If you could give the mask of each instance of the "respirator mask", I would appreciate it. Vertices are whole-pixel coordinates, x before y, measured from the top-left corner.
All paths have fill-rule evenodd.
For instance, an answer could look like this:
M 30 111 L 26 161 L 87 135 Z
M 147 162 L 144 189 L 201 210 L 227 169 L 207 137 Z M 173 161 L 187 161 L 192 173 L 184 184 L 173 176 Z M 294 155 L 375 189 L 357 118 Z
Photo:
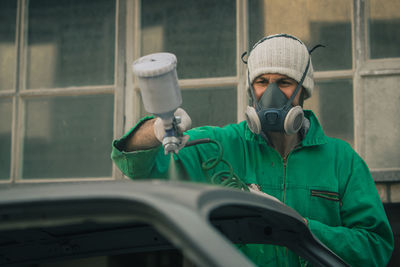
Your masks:
M 254 90 L 250 78 L 250 70 L 248 70 L 248 80 L 250 103 L 245 113 L 247 123 L 251 131 L 256 134 L 265 134 L 268 132 L 279 132 L 291 135 L 297 133 L 301 128 L 303 123 L 304 117 L 302 106 L 295 106 L 292 105 L 294 99 L 299 93 L 310 66 L 311 59 L 309 53 L 307 53 L 308 57 L 306 66 L 298 83 L 298 84 L 290 98 L 287 98 L 283 92 L 280 89 L 277 83 L 270 83 L 259 100 L 257 100 L 254 94 Z M 266 40 L 278 37 L 290 38 L 300 42 L 304 47 L 304 44 L 296 38 L 292 36 L 284 34 L 264 38 L 254 45 L 253 50 L 258 45 Z M 303 89 L 300 96 L 300 104 L 302 105 L 303 99 Z M 242 60 L 246 63 L 243 59 L 244 53 L 242 56 Z
M 248 106 L 245 114 L 247 123 L 251 131 L 257 134 L 269 132 L 281 132 L 290 135 L 297 133 L 301 128 L 304 118 L 303 110 L 301 106 L 293 106 L 292 103 L 297 94 L 299 93 L 309 66 L 309 61 L 302 77 L 293 93 L 289 99 L 283 93 L 280 89 L 277 83 L 270 83 L 258 102 L 254 94 L 254 89 L 249 79 L 248 81 L 253 101 L 256 107 Z

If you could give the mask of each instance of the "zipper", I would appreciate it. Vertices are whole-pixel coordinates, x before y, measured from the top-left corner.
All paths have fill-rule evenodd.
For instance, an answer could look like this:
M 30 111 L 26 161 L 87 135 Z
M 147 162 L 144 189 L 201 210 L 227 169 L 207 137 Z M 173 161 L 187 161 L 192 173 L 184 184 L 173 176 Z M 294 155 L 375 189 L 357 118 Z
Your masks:
M 282 202 L 285 204 L 286 185 L 286 178 L 287 164 L 287 160 L 293 150 L 294 151 L 300 149 L 301 147 L 302 146 L 298 145 L 296 147 L 285 156 L 282 159 L 282 161 L 284 169 L 284 178 L 283 193 Z M 286 246 L 284 251 L 285 257 L 285 263 L 286 267 L 288 267 L 288 249 Z
M 286 156 L 284 157 L 283 158 L 284 175 L 284 180 L 283 191 L 283 195 L 282 202 L 285 203 L 285 199 L 286 187 L 286 174 L 287 158 L 289 156 Z
M 285 204 L 286 185 L 286 181 L 287 161 L 288 158 L 292 152 L 300 149 L 301 147 L 301 142 L 295 146 L 293 150 L 288 153 L 287 155 L 282 158 L 282 161 L 284 169 L 284 178 L 283 193 L 282 202 Z M 285 251 L 284 249 L 286 267 L 289 265 L 288 258 L 288 249 L 289 248 L 285 247 Z
M 302 147 L 300 142 L 299 144 L 295 146 L 293 150 L 288 153 L 284 158 L 283 156 L 283 160 L 284 174 L 284 180 L 283 195 L 282 202 L 285 203 L 286 184 L 286 180 L 287 164 L 287 160 L 291 153 L 295 151 L 300 149 Z

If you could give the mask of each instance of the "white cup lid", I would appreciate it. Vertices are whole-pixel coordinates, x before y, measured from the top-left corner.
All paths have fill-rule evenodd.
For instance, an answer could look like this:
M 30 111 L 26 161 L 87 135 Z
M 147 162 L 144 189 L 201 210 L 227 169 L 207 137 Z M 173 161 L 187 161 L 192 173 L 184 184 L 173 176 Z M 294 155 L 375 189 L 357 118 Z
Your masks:
M 153 53 L 155 54 L 150 54 L 140 58 L 133 62 L 133 66 L 132 64 L 134 74 L 140 77 L 147 77 L 158 76 L 169 72 L 175 68 L 177 63 L 177 60 L 175 55 L 171 53 Z

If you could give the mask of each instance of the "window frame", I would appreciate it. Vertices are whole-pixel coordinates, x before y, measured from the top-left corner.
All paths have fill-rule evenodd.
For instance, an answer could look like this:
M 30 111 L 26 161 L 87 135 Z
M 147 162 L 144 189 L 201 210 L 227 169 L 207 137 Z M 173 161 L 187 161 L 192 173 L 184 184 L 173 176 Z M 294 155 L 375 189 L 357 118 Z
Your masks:
M 81 95 L 114 94 L 114 110 L 113 139 L 119 138 L 135 124 L 140 118 L 141 111 L 140 92 L 137 79 L 132 75 L 131 66 L 133 61 L 141 56 L 141 0 L 116 0 L 115 33 L 115 53 L 114 84 L 105 86 L 90 86 L 44 89 L 25 89 L 26 64 L 24 56 L 27 48 L 26 37 L 28 26 L 27 16 L 29 0 L 17 0 L 16 29 L 15 45 L 16 61 L 14 88 L 0 91 L 0 99 L 12 99 L 12 121 L 10 159 L 11 157 L 10 176 L 9 180 L 1 180 L 0 184 L 7 183 L 62 182 L 89 180 L 91 181 L 121 179 L 125 178 L 114 164 L 112 164 L 112 177 L 35 179 L 24 180 L 22 177 L 24 118 L 23 119 L 25 101 L 35 97 Z M 369 1 L 353 0 L 351 4 L 352 68 L 348 69 L 329 71 L 316 71 L 314 75 L 316 82 L 330 80 L 353 79 L 353 125 L 354 148 L 361 156 L 365 155 L 366 144 L 364 114 L 363 92 L 362 83 L 365 78 L 378 77 L 390 75 L 400 75 L 400 58 L 369 59 L 369 36 L 368 31 Z M 246 78 L 246 65 L 242 63 L 240 56 L 244 51 L 248 51 L 249 27 L 248 0 L 236 0 L 236 75 L 224 77 L 191 79 L 179 79 L 179 85 L 182 91 L 191 90 L 200 90 L 212 88 L 223 88 L 229 86 L 236 88 L 237 104 L 237 122 L 245 119 L 244 111 L 247 105 Z M 400 169 L 371 169 L 375 181 L 400 181 Z
M 10 153 L 11 162 L 9 179 L 0 180 L 0 183 L 21 183 L 52 182 L 81 181 L 88 180 L 92 181 L 107 180 L 112 180 L 123 177 L 119 175 L 116 167 L 112 164 L 112 175 L 109 177 L 85 177 L 63 178 L 29 179 L 23 179 L 22 176 L 24 136 L 25 128 L 25 117 L 24 119 L 26 101 L 32 98 L 54 96 L 72 96 L 95 95 L 107 94 L 114 95 L 113 128 L 113 138 L 116 138 L 122 134 L 123 124 L 124 73 L 125 47 L 125 29 L 123 25 L 125 24 L 125 10 L 126 0 L 115 0 L 116 10 L 115 18 L 114 79 L 114 84 L 109 85 L 79 86 L 60 88 L 30 89 L 26 88 L 26 52 L 28 47 L 27 42 L 29 0 L 17 0 L 16 29 L 15 49 L 16 51 L 15 87 L 10 90 L 4 90 L 0 91 L 0 98 L 12 98 L 13 105 L 12 110 L 11 147 Z
M 179 79 L 178 83 L 181 91 L 192 90 L 199 90 L 212 88 L 217 89 L 229 86 L 236 88 L 237 94 L 237 121 L 245 119 L 244 113 L 247 103 L 245 88 L 246 66 L 241 62 L 240 55 L 247 50 L 247 0 L 236 0 L 236 75 L 232 76 L 205 78 L 189 79 Z M 129 51 L 129 46 L 127 46 L 127 71 L 126 76 L 128 77 L 127 82 L 127 90 L 133 88 L 132 98 L 127 98 L 126 106 L 128 112 L 124 130 L 128 131 L 140 117 L 141 112 L 140 107 L 140 90 L 138 84 L 137 78 L 132 75 L 130 63 L 141 56 L 141 0 L 134 0 L 127 3 L 127 29 L 131 28 L 134 30 L 127 33 L 127 44 L 130 43 L 133 51 Z M 130 117 L 129 112 L 133 112 Z M 134 18 L 131 20 L 132 14 Z
M 370 12 L 370 1 L 353 0 L 353 53 L 354 63 L 353 67 L 354 71 L 353 83 L 354 109 L 354 136 L 357 137 L 355 144 L 355 150 L 363 157 L 366 153 L 367 142 L 365 134 L 366 128 L 364 117 L 365 107 L 363 100 L 364 95 L 363 90 L 363 80 L 370 78 L 396 75 L 400 75 L 400 58 L 370 59 L 369 50 L 370 41 L 368 21 Z M 400 167 L 398 168 L 370 168 L 372 176 L 375 182 L 396 182 L 400 181 Z

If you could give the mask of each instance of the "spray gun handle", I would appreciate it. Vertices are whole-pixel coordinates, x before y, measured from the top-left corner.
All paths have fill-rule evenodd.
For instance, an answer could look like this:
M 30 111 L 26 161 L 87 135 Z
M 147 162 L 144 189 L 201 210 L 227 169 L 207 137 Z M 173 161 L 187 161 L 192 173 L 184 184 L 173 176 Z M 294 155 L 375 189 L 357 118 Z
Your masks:
M 165 129 L 165 134 L 162 142 L 164 149 L 165 154 L 168 154 L 172 152 L 176 154 L 177 154 L 182 146 L 182 139 L 183 135 L 182 132 L 180 132 L 178 128 L 178 124 L 181 122 L 181 118 L 179 116 L 175 116 L 173 119 L 171 124 L 168 125 L 171 126 L 167 129 Z

